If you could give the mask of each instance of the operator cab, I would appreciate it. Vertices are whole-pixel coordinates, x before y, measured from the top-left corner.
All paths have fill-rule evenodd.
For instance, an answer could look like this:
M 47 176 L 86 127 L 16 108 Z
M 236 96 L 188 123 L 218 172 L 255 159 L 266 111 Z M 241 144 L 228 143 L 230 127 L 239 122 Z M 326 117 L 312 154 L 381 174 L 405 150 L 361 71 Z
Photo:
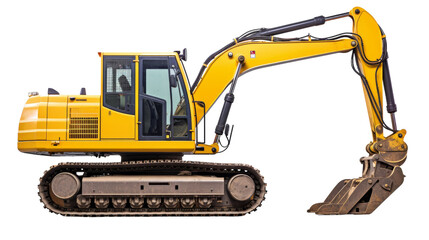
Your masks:
M 189 89 L 184 80 L 184 75 L 181 70 L 181 63 L 178 54 L 174 53 L 170 55 L 139 55 L 133 54 L 125 55 L 109 54 L 101 54 L 103 64 L 102 81 L 101 138 L 134 138 L 140 140 L 192 140 L 192 128 L 189 105 Z M 134 125 L 138 124 L 136 128 L 129 127 Z
M 23 152 L 47 155 L 88 155 L 102 156 L 117 154 L 129 159 L 129 155 L 139 160 L 146 159 L 157 159 L 162 156 L 171 159 L 179 159 L 183 154 L 194 153 L 196 148 L 195 137 L 195 116 L 189 84 L 180 57 L 177 52 L 165 53 L 99 53 L 102 61 L 101 82 L 101 95 L 86 95 L 85 91 L 81 91 L 81 95 L 61 95 L 51 88 L 47 97 L 31 93 L 22 113 L 18 133 L 18 149 Z

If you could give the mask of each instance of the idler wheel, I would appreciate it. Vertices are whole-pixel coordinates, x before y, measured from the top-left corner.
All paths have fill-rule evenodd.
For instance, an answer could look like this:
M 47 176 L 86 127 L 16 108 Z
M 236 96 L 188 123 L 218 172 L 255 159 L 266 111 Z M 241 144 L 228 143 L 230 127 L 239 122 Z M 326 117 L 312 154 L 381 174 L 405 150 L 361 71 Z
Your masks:
M 52 192 L 57 198 L 65 200 L 69 199 L 73 197 L 79 192 L 81 185 L 80 181 L 77 176 L 71 173 L 67 172 L 63 172 L 58 174 L 53 178 L 53 179 L 50 186 L 51 186 L 51 190 Z
M 252 178 L 246 175 L 242 174 L 239 174 L 234 176 L 229 180 L 227 188 L 232 198 L 238 201 L 246 201 L 251 199 L 254 194 L 255 190 L 255 184 Z

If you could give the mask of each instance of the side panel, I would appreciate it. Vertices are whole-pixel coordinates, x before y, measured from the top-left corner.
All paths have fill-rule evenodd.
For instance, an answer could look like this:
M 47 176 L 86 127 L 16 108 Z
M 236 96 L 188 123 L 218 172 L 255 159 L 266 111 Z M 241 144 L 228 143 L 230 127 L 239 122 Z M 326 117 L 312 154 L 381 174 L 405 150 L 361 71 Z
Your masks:
M 47 96 L 40 97 L 42 96 L 33 96 L 28 99 L 25 105 L 20 119 L 18 135 L 18 141 L 42 140 L 46 140 L 46 128 L 47 106 Z
M 68 139 L 67 138 L 67 100 L 67 96 L 55 95 L 48 95 L 48 109 L 47 116 L 48 114 L 47 125 L 47 140 L 57 140 L 59 141 Z
M 101 106 L 101 139 L 134 139 L 135 135 L 135 116 L 118 112 Z
M 153 175 L 117 175 L 113 176 L 106 176 L 84 177 L 82 180 L 82 195 L 99 196 L 108 195 L 119 196 L 123 195 L 134 196 L 221 196 L 225 194 L 225 185 L 223 177 L 199 176 L 181 176 L 169 175 L 165 176 Z
M 192 153 L 195 149 L 195 144 L 191 141 L 145 141 L 125 140 L 120 139 L 116 140 L 111 140 L 91 141 L 87 140 L 77 141 L 62 141 L 57 144 L 52 144 L 52 142 L 43 140 L 37 141 L 18 141 L 18 149 L 22 152 L 29 152 L 33 153 L 38 152 L 42 154 L 45 153 L 69 153 L 68 156 L 72 152 L 82 153 L 87 152 L 91 153 L 98 152 L 105 152 L 118 153 L 122 152 L 126 153 L 161 152 L 172 152 L 176 153 L 180 152 L 187 153 Z

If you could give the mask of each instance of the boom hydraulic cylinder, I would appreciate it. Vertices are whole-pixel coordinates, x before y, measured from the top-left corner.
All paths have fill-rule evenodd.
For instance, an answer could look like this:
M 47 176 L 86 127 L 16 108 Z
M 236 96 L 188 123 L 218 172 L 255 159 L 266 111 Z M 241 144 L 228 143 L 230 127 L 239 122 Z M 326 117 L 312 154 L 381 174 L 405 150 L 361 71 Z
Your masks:
M 216 136 L 215 138 L 215 142 L 217 142 L 219 136 L 223 134 L 228 116 L 230 111 L 230 109 L 234 100 L 234 96 L 233 92 L 234 92 L 237 80 L 241 70 L 242 65 L 244 64 L 245 58 L 244 56 L 240 55 L 238 58 L 238 63 L 236 71 L 233 80 L 232 80 L 230 89 L 229 93 L 227 93 L 225 97 L 225 101 L 222 109 L 218 123 L 215 129 Z

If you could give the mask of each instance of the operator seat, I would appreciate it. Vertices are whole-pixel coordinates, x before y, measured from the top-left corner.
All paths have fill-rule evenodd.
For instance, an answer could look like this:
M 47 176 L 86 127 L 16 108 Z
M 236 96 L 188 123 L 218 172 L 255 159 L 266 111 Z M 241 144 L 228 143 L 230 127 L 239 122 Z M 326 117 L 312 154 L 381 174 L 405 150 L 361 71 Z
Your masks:
M 118 80 L 121 88 L 123 92 L 128 92 L 132 90 L 131 87 L 131 86 L 127 79 L 125 75 L 121 75 Z

